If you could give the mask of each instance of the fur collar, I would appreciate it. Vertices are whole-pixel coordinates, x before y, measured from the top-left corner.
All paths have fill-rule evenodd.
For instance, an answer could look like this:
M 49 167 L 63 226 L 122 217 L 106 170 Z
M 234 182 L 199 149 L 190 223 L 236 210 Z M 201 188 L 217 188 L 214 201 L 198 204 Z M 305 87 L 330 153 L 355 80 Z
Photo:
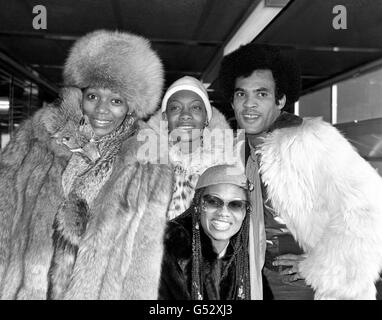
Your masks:
M 82 134 L 79 130 L 79 124 L 83 115 L 80 109 L 82 97 L 82 93 L 80 89 L 72 87 L 62 89 L 60 98 L 54 103 L 38 111 L 32 118 L 33 138 L 47 144 L 49 149 L 57 155 L 62 156 L 69 159 L 72 154 L 67 145 L 75 146 L 81 142 Z M 158 134 L 144 122 L 140 120 L 135 121 L 131 134 L 123 143 L 119 154 L 125 164 L 131 163 L 140 160 L 143 162 L 149 161 L 155 163 L 159 161 L 156 159 L 149 159 L 145 160 L 137 158 L 137 152 L 144 142 L 137 139 L 137 134 L 142 130 L 149 130 L 154 134 Z M 61 143 L 57 141 L 64 137 L 69 140 L 65 143 Z
M 273 130 L 290 127 L 298 126 L 302 124 L 303 120 L 303 119 L 298 116 L 295 115 L 287 112 L 282 111 L 276 120 L 271 126 L 268 130 L 268 132 L 272 132 Z

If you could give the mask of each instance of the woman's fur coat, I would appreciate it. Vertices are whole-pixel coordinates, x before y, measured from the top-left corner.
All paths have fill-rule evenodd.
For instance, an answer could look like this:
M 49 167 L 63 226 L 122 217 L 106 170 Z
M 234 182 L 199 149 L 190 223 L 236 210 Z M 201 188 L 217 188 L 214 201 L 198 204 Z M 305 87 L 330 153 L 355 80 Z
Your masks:
M 314 289 L 316 299 L 375 299 L 376 291 L 374 284 L 378 277 L 382 267 L 382 180 L 376 171 L 357 153 L 346 139 L 334 127 L 318 118 L 306 118 L 300 126 L 277 129 L 266 136 L 259 150 L 261 175 L 275 210 L 278 212 L 307 254 L 307 258 L 300 264 L 301 274 Z
M 114 163 L 110 178 L 104 184 L 89 210 L 90 218 L 83 236 L 79 239 L 77 256 L 70 278 L 70 282 L 63 294 L 63 299 L 157 299 L 162 254 L 163 250 L 162 239 L 172 187 L 172 172 L 168 167 L 156 164 L 138 162 L 136 155 L 141 144 L 133 135 L 124 141 Z M 58 145 L 51 136 L 70 121 L 73 114 L 69 104 L 63 107 L 49 106 L 38 111 L 33 117 L 22 124 L 0 156 L 0 298 L 5 299 L 46 299 L 48 287 L 55 284 L 50 283 L 48 274 L 53 254 L 53 223 L 58 208 L 64 199 L 64 195 L 61 177 L 71 155 L 64 145 Z M 69 219 L 67 228 L 78 228 L 77 221 Z M 138 121 L 137 130 L 148 125 Z

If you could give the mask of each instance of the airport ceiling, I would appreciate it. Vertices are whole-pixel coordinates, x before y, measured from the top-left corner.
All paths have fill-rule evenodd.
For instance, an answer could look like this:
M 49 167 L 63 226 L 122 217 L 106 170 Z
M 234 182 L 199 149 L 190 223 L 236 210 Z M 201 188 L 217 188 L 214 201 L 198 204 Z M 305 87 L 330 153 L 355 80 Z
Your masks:
M 62 82 L 61 76 L 63 63 L 74 40 L 88 32 L 101 28 L 124 30 L 143 35 L 151 40 L 154 48 L 163 60 L 166 73 L 166 85 L 186 74 L 211 82 L 210 91 L 211 100 L 217 105 L 225 105 L 214 81 L 224 47 L 260 1 L 254 0 L 79 0 L 0 0 L 0 65 L 23 66 L 27 70 L 47 84 L 46 90 L 51 91 L 60 86 Z M 265 0 L 268 5 L 284 7 L 274 20 L 255 38 L 253 42 L 281 45 L 286 54 L 295 55 L 301 64 L 303 81 L 302 88 L 305 93 L 318 88 L 337 76 L 370 63 L 379 63 L 382 56 L 382 1 L 368 0 L 297 0 L 291 1 L 275 0 Z M 44 5 L 47 10 L 47 30 L 34 30 L 32 26 L 34 16 L 32 12 L 34 5 Z M 347 9 L 346 29 L 336 30 L 333 25 L 334 14 L 333 9 L 340 1 Z M 11 57 L 11 64 L 6 57 Z

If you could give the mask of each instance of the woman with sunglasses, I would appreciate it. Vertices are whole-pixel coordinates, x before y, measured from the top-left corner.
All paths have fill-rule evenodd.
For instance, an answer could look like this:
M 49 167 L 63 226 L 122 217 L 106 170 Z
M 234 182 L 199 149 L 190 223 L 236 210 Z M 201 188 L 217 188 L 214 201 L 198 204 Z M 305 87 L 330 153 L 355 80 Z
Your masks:
M 207 169 L 199 178 L 191 207 L 178 217 L 168 222 L 164 243 L 165 247 L 162 268 L 159 295 L 159 299 L 202 300 L 245 300 L 251 298 L 251 290 L 262 290 L 258 288 L 250 288 L 250 271 L 248 245 L 249 231 L 249 216 L 251 212 L 251 206 L 248 201 L 248 185 L 246 176 L 237 168 L 230 165 L 219 165 Z

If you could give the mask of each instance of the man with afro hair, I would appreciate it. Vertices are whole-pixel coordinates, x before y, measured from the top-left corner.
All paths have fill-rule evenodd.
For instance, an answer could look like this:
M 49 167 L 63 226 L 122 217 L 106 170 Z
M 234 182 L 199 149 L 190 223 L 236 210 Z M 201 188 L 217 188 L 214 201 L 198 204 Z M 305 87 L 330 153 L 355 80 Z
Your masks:
M 382 202 L 378 193 L 382 186 L 382 179 L 377 173 L 354 149 L 336 128 L 319 118 L 302 118 L 284 111 L 298 100 L 300 88 L 300 70 L 296 61 L 282 53 L 279 48 L 267 45 L 247 44 L 223 58 L 219 76 L 219 82 L 223 93 L 233 108 L 239 129 L 245 129 L 246 137 L 245 163 L 247 177 L 255 184 L 251 196 L 257 205 L 253 209 L 251 239 L 255 253 L 252 257 L 259 268 L 264 266 L 263 272 L 274 299 L 312 299 L 337 299 L 375 299 L 376 291 L 374 284 L 382 267 Z M 262 179 L 255 179 L 258 174 Z M 268 297 L 265 289 L 264 298 Z

